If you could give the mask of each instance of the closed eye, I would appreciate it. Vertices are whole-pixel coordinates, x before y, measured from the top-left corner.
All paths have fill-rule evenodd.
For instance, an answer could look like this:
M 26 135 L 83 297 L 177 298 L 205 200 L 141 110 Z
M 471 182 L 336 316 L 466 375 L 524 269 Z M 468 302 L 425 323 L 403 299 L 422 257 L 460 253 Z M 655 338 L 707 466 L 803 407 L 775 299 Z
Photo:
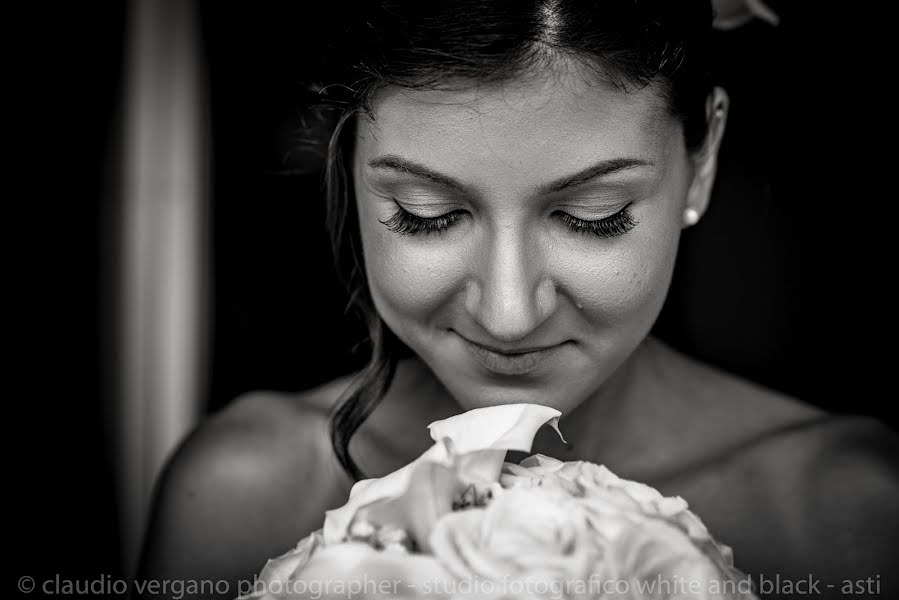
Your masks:
M 638 223 L 631 214 L 629 209 L 632 203 L 627 204 L 615 214 L 596 220 L 583 220 L 563 211 L 556 211 L 553 215 L 559 218 L 571 232 L 583 234 L 592 234 L 602 238 L 610 238 L 622 235 L 630 231 Z M 465 215 L 466 211 L 460 209 L 435 217 L 422 217 L 409 212 L 397 204 L 397 210 L 388 220 L 378 220 L 390 230 L 401 235 L 415 235 L 420 233 L 431 234 L 438 234 L 446 231 L 460 218 Z
M 422 232 L 427 234 L 444 232 L 466 213 L 463 209 L 457 210 L 435 217 L 423 217 L 410 213 L 397 204 L 397 210 L 392 217 L 384 221 L 378 220 L 393 232 L 405 235 L 415 235 Z
M 632 203 L 628 203 L 620 210 L 614 214 L 597 220 L 582 220 L 563 211 L 557 211 L 553 214 L 559 217 L 565 226 L 575 233 L 588 233 L 596 235 L 602 238 L 610 238 L 622 235 L 633 229 L 637 222 L 631 214 L 629 209 Z

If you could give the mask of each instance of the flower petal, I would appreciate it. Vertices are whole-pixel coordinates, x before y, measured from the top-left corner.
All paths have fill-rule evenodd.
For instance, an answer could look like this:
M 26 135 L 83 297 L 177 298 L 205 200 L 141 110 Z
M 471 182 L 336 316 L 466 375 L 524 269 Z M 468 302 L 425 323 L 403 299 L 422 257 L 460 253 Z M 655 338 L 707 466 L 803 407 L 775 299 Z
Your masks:
M 300 541 L 295 548 L 278 557 L 268 560 L 262 570 L 259 576 L 254 582 L 253 592 L 240 596 L 237 600 L 265 599 L 272 596 L 268 593 L 275 588 L 283 588 L 306 566 L 312 557 L 324 544 L 320 529 Z
M 430 552 L 429 535 L 436 521 L 444 515 L 452 511 L 453 498 L 464 490 L 465 484 L 454 469 L 435 462 L 424 462 L 416 465 L 410 477 L 407 488 L 397 497 L 382 498 L 359 508 L 350 524 L 358 520 L 377 526 L 389 526 L 398 528 L 407 532 L 418 549 L 425 552 Z
M 557 425 L 561 412 L 556 409 L 538 404 L 518 403 L 477 408 L 449 418 L 434 422 L 428 425 L 432 438 L 437 441 L 447 437 L 451 439 L 456 452 L 460 453 L 489 448 L 529 452 L 538 429 L 545 424 L 549 424 L 564 439 Z
M 350 524 L 358 509 L 379 499 L 400 497 L 408 487 L 412 472 L 420 464 L 424 462 L 436 462 L 440 464 L 447 464 L 450 454 L 443 443 L 438 443 L 431 447 L 416 460 L 382 478 L 373 478 L 357 482 L 351 490 L 348 502 L 340 508 L 326 511 L 323 532 L 325 543 L 332 544 L 344 541 Z
M 299 579 L 292 585 L 291 594 L 283 597 L 310 600 L 328 599 L 345 600 L 351 597 L 377 599 L 416 597 L 441 598 L 447 597 L 453 588 L 453 579 L 434 557 L 418 554 L 395 553 L 390 551 L 378 551 L 365 544 L 350 542 L 323 548 L 310 560 Z
M 343 507 L 327 511 L 323 531 L 326 544 L 338 543 L 346 539 L 348 528 L 359 508 L 379 500 L 400 497 L 408 490 L 413 471 L 422 463 L 433 462 L 447 466 L 456 466 L 461 480 L 466 483 L 487 483 L 498 480 L 506 450 L 530 451 L 536 431 L 544 424 L 549 424 L 558 432 L 557 422 L 561 412 L 544 405 L 518 404 L 494 406 L 471 410 L 449 418 L 431 423 L 428 427 L 436 443 L 412 463 L 382 478 L 364 480 L 356 483 L 351 490 L 349 501 Z

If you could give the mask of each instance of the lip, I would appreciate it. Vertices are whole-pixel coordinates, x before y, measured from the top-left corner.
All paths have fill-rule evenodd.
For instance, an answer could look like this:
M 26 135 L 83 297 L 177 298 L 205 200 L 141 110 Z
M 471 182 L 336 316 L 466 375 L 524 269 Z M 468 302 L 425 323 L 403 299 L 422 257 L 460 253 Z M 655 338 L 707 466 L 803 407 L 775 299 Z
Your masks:
M 473 342 L 464 337 L 460 336 L 473 357 L 484 368 L 494 373 L 504 375 L 522 375 L 535 370 L 560 349 L 561 344 L 550 346 L 517 350 L 513 352 L 505 352 Z

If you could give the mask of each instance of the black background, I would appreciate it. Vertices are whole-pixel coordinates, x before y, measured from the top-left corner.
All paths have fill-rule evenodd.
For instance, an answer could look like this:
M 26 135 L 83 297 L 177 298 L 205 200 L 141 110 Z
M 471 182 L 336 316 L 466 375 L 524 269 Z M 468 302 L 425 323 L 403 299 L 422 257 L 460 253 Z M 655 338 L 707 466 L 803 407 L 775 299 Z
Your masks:
M 777 31 L 760 24 L 722 36 L 719 61 L 734 102 L 712 207 L 701 224 L 685 234 L 674 286 L 656 332 L 679 348 L 746 377 L 834 411 L 875 415 L 896 426 L 899 421 L 888 412 L 892 371 L 891 281 L 894 275 L 889 215 L 891 171 L 876 161 L 884 146 L 890 105 L 882 94 L 884 54 L 855 40 L 858 27 L 846 12 L 831 13 L 815 3 L 772 3 L 784 19 Z M 13 576 L 121 577 L 106 407 L 117 400 L 110 393 L 111 337 L 115 303 L 107 276 L 118 260 L 109 239 L 116 219 L 115 162 L 122 76 L 125 11 L 120 3 L 77 4 L 39 5 L 32 14 L 10 15 L 8 26 L 17 31 L 6 57 L 14 64 L 5 96 L 16 105 L 6 112 L 7 126 L 22 138 L 8 140 L 10 184 L 5 199 L 11 308 L 7 311 L 12 382 L 8 389 L 8 455 L 13 466 L 6 488 L 11 498 Z M 330 267 L 318 178 L 280 175 L 289 143 L 283 134 L 297 116 L 294 104 L 306 62 L 317 47 L 317 22 L 302 2 L 257 8 L 256 4 L 201 3 L 204 45 L 210 76 L 213 159 L 213 349 L 208 407 L 213 411 L 241 392 L 253 389 L 301 390 L 353 369 L 363 358 L 349 350 L 362 328 L 343 319 L 343 296 Z

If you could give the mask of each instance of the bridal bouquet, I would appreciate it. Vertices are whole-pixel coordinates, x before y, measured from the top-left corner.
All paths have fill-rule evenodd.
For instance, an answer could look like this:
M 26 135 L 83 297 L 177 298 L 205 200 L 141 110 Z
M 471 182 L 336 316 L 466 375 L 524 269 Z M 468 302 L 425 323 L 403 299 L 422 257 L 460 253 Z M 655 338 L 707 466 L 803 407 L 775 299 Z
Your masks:
M 537 453 L 516 464 L 504 462 L 507 450 L 530 452 L 535 432 L 545 424 L 557 429 L 560 412 L 534 403 L 478 408 L 428 425 L 434 445 L 412 463 L 382 478 L 359 481 L 352 489 L 346 506 L 326 512 L 323 527 L 299 542 L 293 550 L 266 563 L 251 592 L 238 600 L 348 598 L 532 599 L 589 598 L 754 598 L 749 580 L 734 567 L 731 549 L 715 540 L 681 497 L 665 497 L 647 485 L 619 478 L 603 466 L 585 462 L 563 462 Z

